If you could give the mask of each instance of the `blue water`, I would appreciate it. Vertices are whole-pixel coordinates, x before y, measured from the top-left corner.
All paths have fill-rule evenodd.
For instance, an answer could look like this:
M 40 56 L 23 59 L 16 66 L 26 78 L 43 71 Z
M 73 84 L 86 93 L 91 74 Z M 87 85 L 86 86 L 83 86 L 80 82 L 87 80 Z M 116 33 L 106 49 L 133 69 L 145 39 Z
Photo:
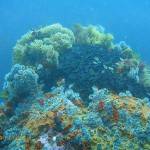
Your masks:
M 55 0 L 0 0 L 0 89 L 2 88 L 5 74 L 10 71 L 12 63 L 12 48 L 15 44 L 17 40 L 31 28 L 36 28 L 40 25 L 47 25 L 55 23 L 59 23 L 66 27 L 70 27 L 75 23 L 79 22 L 84 25 L 92 24 L 95 25 L 101 25 L 105 27 L 105 31 L 113 34 L 115 38 L 115 42 L 118 42 L 122 40 L 125 40 L 127 44 L 131 46 L 135 52 L 140 53 L 143 60 L 150 64 L 150 46 L 149 42 L 150 32 L 150 0 L 123 0 L 125 1 L 117 0 Z

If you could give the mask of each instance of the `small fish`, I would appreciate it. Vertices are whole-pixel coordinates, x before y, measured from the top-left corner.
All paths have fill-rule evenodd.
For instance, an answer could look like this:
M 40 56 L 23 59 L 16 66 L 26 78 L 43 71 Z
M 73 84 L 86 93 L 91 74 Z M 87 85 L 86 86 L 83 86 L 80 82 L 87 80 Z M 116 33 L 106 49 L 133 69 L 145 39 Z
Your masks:
M 43 66 L 44 65 L 40 64 L 37 66 L 37 70 L 39 70 L 43 68 Z
M 104 69 L 107 70 L 109 68 L 105 65 L 103 65 Z
M 93 64 L 97 64 L 96 65 L 101 63 L 98 57 L 94 57 L 94 58 Z
M 99 61 L 99 58 L 98 57 L 94 57 L 95 62 L 96 61 Z
M 4 91 L 1 91 L 0 94 L 0 98 L 7 99 L 9 96 L 8 92 Z
M 59 87 L 61 85 L 64 84 L 64 80 L 65 79 L 61 78 L 56 81 L 56 82 Z
M 99 64 L 97 62 L 93 61 L 93 64 Z
M 108 67 L 108 68 L 113 74 L 114 70 L 112 67 Z
M 124 61 L 124 59 L 122 58 L 120 58 L 120 61 Z
M 150 93 L 147 93 L 148 96 L 150 96 Z

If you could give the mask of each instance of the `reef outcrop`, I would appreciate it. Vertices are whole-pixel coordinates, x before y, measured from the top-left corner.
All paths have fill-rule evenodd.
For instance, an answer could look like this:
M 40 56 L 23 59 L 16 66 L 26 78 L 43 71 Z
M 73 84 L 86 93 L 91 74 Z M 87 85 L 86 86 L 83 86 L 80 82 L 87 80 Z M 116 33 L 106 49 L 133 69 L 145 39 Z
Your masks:
M 19 39 L 13 49 L 13 66 L 11 70 L 5 77 L 4 90 L 1 95 L 4 95 L 5 102 L 0 103 L 0 148 L 13 150 L 17 148 L 21 150 L 27 149 L 46 150 L 44 149 L 53 150 L 57 149 L 62 150 L 113 150 L 136 149 L 143 149 L 148 150 L 150 146 L 150 81 L 150 71 L 149 66 L 144 63 L 136 53 L 126 43 L 122 41 L 116 44 L 113 41 L 114 38 L 112 34 L 104 32 L 104 28 L 91 25 L 87 26 L 83 26 L 79 24 L 74 25 L 72 30 L 63 27 L 59 24 L 55 24 L 48 26 L 42 27 L 30 31 Z

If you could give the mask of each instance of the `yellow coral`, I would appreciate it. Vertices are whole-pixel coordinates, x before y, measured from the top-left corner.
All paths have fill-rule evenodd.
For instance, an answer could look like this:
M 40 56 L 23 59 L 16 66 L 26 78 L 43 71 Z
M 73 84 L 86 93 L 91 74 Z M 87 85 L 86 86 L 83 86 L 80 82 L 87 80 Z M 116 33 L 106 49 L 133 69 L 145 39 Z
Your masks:
M 57 33 L 53 35 L 52 35 L 50 39 L 51 43 L 56 51 L 61 52 L 62 52 L 66 49 L 67 49 L 71 48 L 73 43 L 74 43 L 74 38 L 73 37 L 68 35 L 69 34 L 63 34 L 60 32 Z
M 114 48 L 113 39 L 113 35 L 109 33 L 108 34 L 104 34 L 104 33 L 97 29 L 97 27 L 90 25 L 86 27 L 84 27 L 79 24 L 75 24 L 73 28 L 73 30 L 75 37 L 76 44 L 83 45 L 99 45 L 109 50 L 113 49 Z
M 131 48 L 127 48 L 125 49 L 121 52 L 121 54 L 122 56 L 127 59 L 132 57 L 133 56 L 133 52 Z
M 14 49 L 13 54 L 13 60 L 15 64 L 18 63 L 22 64 L 24 60 L 24 55 L 26 50 L 26 46 L 22 45 L 18 43 L 17 43 L 13 49 Z
M 58 52 L 63 52 L 63 51 L 68 49 L 71 48 L 74 43 L 75 40 L 74 35 L 72 31 L 68 29 L 63 27 L 59 24 L 52 24 L 54 25 L 47 26 L 36 30 L 30 31 L 26 34 L 22 36 L 20 40 L 17 41 L 17 43 L 13 49 L 13 62 L 15 63 L 19 63 L 24 65 L 37 66 L 38 64 L 49 65 L 53 64 L 57 65 L 58 63 Z
M 114 38 L 112 34 L 108 33 L 107 34 L 103 34 L 103 36 L 102 36 L 100 45 L 101 45 L 109 50 L 112 50 L 114 47 L 113 40 Z

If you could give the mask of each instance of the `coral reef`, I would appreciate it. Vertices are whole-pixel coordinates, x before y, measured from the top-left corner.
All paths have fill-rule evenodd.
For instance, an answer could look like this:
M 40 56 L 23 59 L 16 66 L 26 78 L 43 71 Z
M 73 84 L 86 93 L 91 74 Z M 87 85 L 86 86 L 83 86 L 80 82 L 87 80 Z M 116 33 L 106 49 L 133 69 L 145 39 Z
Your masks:
M 26 34 L 22 36 L 20 40 L 17 41 L 17 43 L 13 49 L 13 60 L 15 64 L 17 63 L 25 65 L 34 66 L 38 66 L 36 65 L 41 64 L 45 66 L 56 65 L 58 64 L 58 55 L 64 51 L 72 47 L 72 46 L 74 42 L 74 36 L 71 30 L 68 29 L 63 27 L 59 24 L 54 24 L 52 25 L 39 28 L 41 29 L 36 29 L 32 31 L 30 31 Z
M 149 88 L 150 86 L 150 67 L 145 67 L 143 71 L 142 78 L 141 77 L 141 82 L 144 86 Z
M 79 24 L 75 24 L 73 28 L 73 30 L 75 37 L 75 41 L 77 45 L 95 45 L 104 46 L 102 47 L 109 49 L 107 50 L 112 50 L 114 48 L 113 39 L 113 35 L 109 33 L 108 34 L 104 34 L 103 30 L 102 29 L 92 25 L 90 25 L 86 27 L 82 26 Z
M 132 58 L 134 54 L 133 51 L 130 46 L 129 46 L 123 41 L 121 41 L 121 42 L 115 45 L 114 49 L 120 51 L 121 53 L 121 57 L 125 59 L 131 59 Z
M 133 96 L 143 98 L 146 96 L 149 97 L 148 93 L 150 92 L 150 88 L 146 88 L 143 84 L 141 84 L 140 80 L 142 80 L 143 70 L 146 66 L 142 65 L 140 60 L 132 59 L 133 58 L 127 59 L 122 59 L 121 54 L 122 50 L 117 49 L 111 52 L 108 52 L 105 48 L 91 45 L 92 46 L 75 46 L 67 53 L 59 57 L 59 63 L 57 71 L 54 73 L 56 78 L 57 77 L 61 77 L 67 79 L 66 82 L 67 85 L 74 83 L 74 88 L 76 91 L 80 91 L 81 96 L 84 102 L 89 100 L 88 99 L 88 95 L 92 92 L 92 85 L 96 85 L 100 88 L 107 88 L 116 93 L 120 93 L 119 92 L 128 90 L 132 92 Z
M 4 109 L 0 107 L 0 118 L 1 122 L 0 123 L 0 127 L 2 127 L 8 125 L 8 122 L 7 117 L 5 113 L 5 110 Z
M 149 122 L 150 116 L 150 104 L 149 99 L 146 98 L 142 100 L 131 96 L 133 95 L 128 91 L 125 93 L 121 93 L 118 95 L 110 93 L 107 88 L 99 90 L 97 87 L 93 87 L 93 92 L 88 96 L 91 101 L 88 106 L 83 105 L 77 106 L 75 102 L 81 100 L 79 94 L 73 91 L 71 85 L 66 91 L 64 85 L 62 85 L 56 88 L 52 88 L 51 93 L 46 93 L 37 98 L 34 102 L 30 108 L 30 114 L 24 122 L 20 121 L 23 125 L 20 131 L 21 136 L 22 134 L 21 140 L 28 133 L 29 139 L 25 141 L 24 147 L 25 146 L 32 148 L 37 147 L 52 149 L 70 149 L 74 150 L 79 149 L 79 150 L 88 149 L 113 149 L 124 149 L 124 147 L 128 148 L 137 149 L 141 148 L 146 149 L 149 147 L 150 126 Z M 16 146 L 21 149 L 22 145 L 22 141 L 16 139 L 8 146 L 14 147 Z M 41 106 L 37 100 L 42 98 L 44 101 L 44 105 Z M 6 132 L 4 132 L 5 137 L 6 136 Z M 17 125 L 21 125 L 18 122 Z
M 134 53 L 130 46 L 122 41 L 117 44 L 113 44 L 113 36 L 110 34 L 105 34 L 102 27 L 97 27 L 90 25 L 86 27 L 77 24 L 73 27 L 72 31 L 63 27 L 59 24 L 52 25 L 33 30 L 24 35 L 18 40 L 13 52 L 13 57 L 14 65 L 9 73 L 5 75 L 4 91 L 0 93 L 0 97 L 4 99 L 0 104 L 0 149 L 8 149 L 12 150 L 17 149 L 22 150 L 26 149 L 45 150 L 120 150 L 128 149 L 141 150 L 148 150 L 150 146 L 150 68 L 144 62 L 140 60 L 139 55 Z
M 15 64 L 17 65 L 14 65 L 10 72 L 7 74 L 6 74 L 5 78 L 6 82 L 4 84 L 4 90 L 8 92 L 10 97 L 13 98 L 26 98 L 28 96 L 33 95 L 36 91 L 37 93 L 38 86 L 37 79 L 38 81 L 38 76 L 32 68 L 28 67 L 27 67 L 23 65 Z

